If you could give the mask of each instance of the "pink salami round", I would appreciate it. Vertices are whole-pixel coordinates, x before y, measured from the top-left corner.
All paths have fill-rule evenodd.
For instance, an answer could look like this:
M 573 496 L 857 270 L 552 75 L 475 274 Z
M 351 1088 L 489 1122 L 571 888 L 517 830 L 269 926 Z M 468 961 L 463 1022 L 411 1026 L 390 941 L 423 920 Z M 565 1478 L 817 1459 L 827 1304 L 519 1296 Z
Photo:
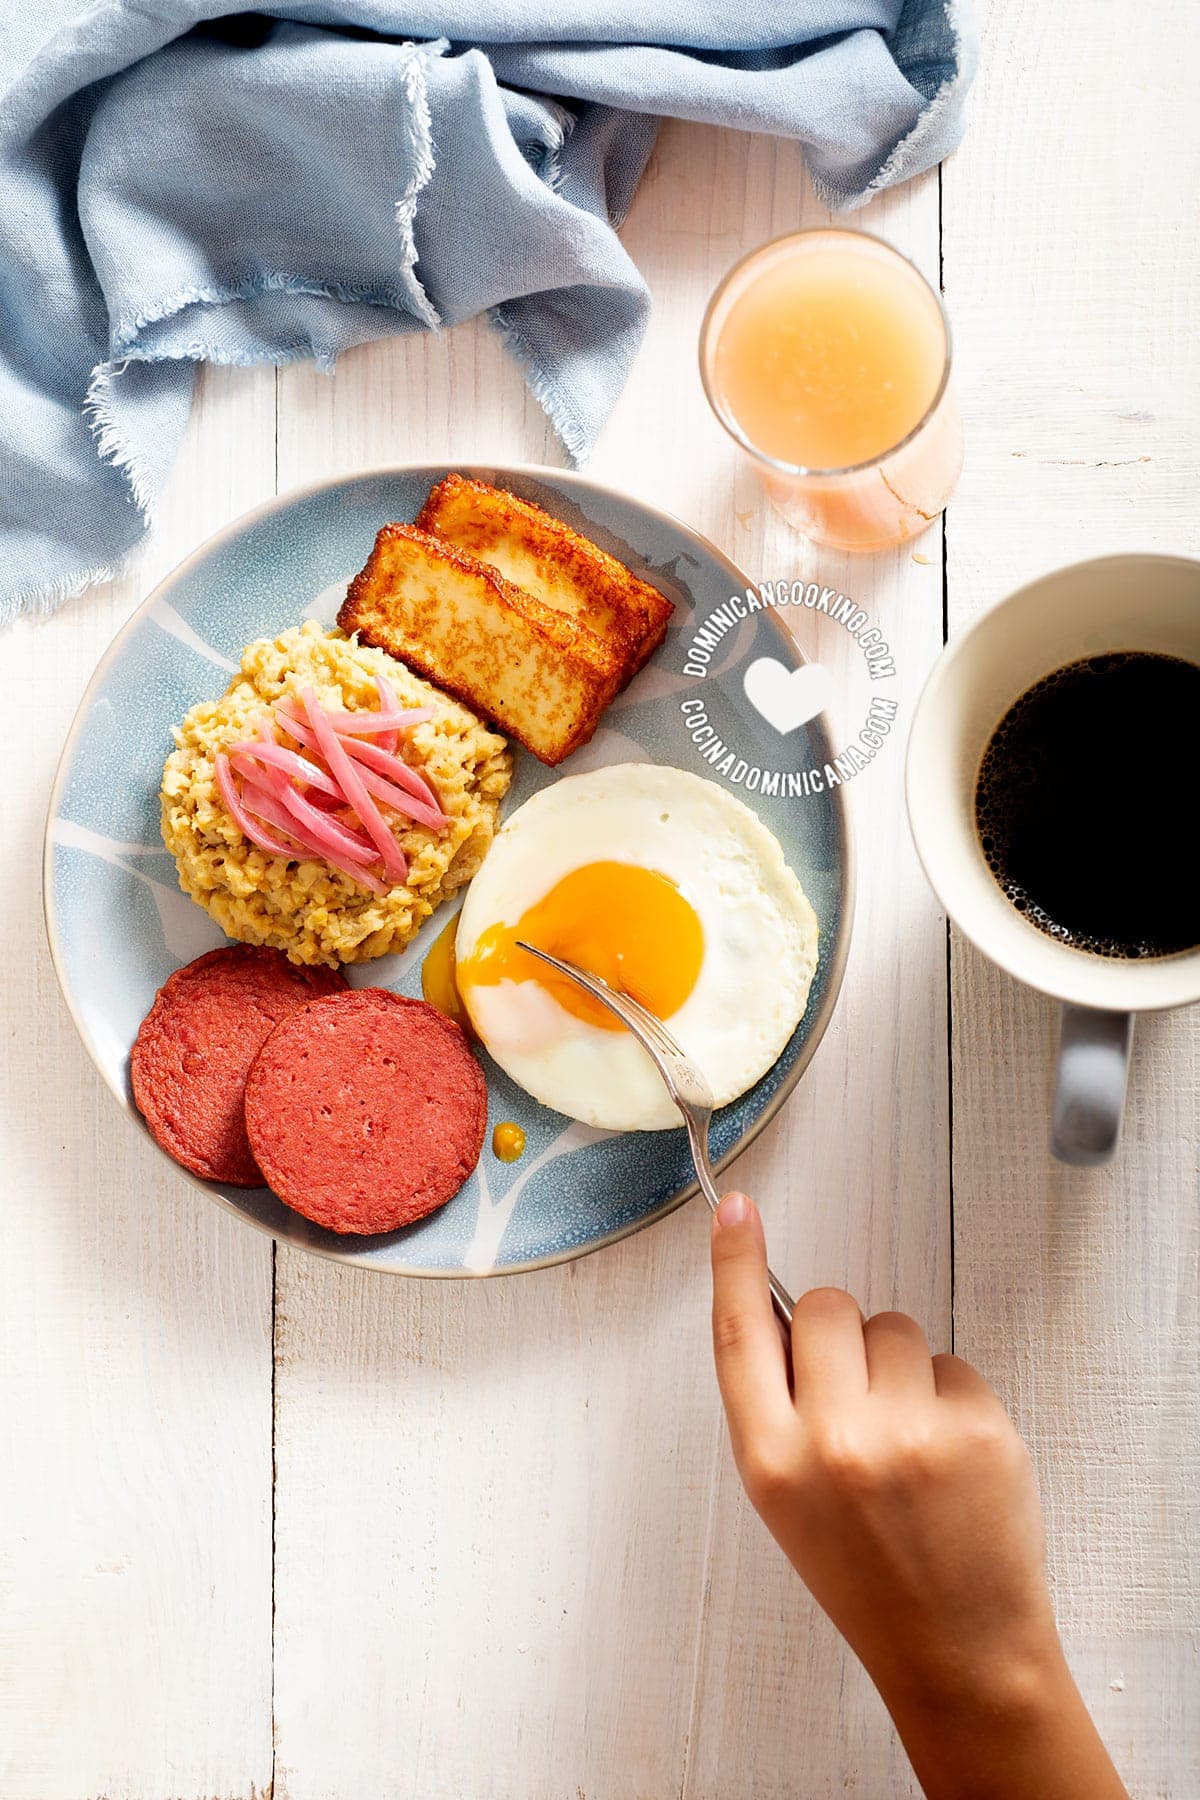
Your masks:
M 246 1079 L 264 1042 L 283 1017 L 317 997 L 346 990 L 340 971 L 295 966 L 277 949 L 236 944 L 209 952 L 173 973 L 160 989 L 138 1033 L 130 1058 L 133 1097 L 154 1139 L 176 1162 L 201 1177 L 235 1186 L 258 1187 L 265 1182 L 250 1147 L 243 1116 Z
M 290 1207 L 315 1223 L 337 1233 L 376 1234 L 409 1225 L 439 1208 L 457 1193 L 478 1162 L 486 1127 L 487 1093 L 483 1075 L 459 1027 L 425 1002 L 378 989 L 359 989 L 316 1000 L 281 1021 L 262 1047 L 246 1085 L 245 1114 L 250 1144 L 272 1190 Z

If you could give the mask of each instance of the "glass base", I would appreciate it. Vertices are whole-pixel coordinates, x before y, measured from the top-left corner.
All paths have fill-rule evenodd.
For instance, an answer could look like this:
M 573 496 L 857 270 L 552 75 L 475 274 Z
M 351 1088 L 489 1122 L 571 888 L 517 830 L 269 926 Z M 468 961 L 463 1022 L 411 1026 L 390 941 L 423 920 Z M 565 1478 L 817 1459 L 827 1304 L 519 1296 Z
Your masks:
M 948 395 L 916 438 L 867 468 L 836 476 L 786 475 L 755 463 L 773 506 L 788 524 L 815 544 L 853 553 L 870 553 L 897 546 L 923 535 L 940 518 L 961 474 L 963 451 L 961 424 L 953 402 Z

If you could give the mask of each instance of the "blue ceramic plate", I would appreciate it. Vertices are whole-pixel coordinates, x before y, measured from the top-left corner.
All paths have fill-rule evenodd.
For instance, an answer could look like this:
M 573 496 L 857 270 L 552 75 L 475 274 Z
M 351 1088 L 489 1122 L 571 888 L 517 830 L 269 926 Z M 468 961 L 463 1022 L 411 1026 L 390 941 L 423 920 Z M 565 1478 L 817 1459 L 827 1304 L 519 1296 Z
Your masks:
M 92 679 L 68 739 L 53 791 L 46 840 L 45 899 L 50 941 L 62 987 L 84 1043 L 135 1127 L 145 1130 L 129 1096 L 129 1052 L 140 1022 L 170 971 L 223 941 L 217 926 L 179 890 L 173 862 L 158 838 L 158 788 L 172 728 L 196 701 L 222 692 L 245 643 L 313 616 L 331 624 L 349 578 L 362 566 L 382 523 L 413 518 L 445 467 L 420 466 L 368 473 L 279 499 L 240 520 L 193 555 L 152 594 L 120 633 Z M 444 1209 L 407 1230 L 366 1239 L 326 1233 L 288 1210 L 269 1192 L 196 1184 L 276 1237 L 342 1260 L 414 1276 L 483 1275 L 537 1267 L 583 1254 L 657 1219 L 695 1191 L 684 1131 L 604 1135 L 539 1106 L 484 1057 L 490 1099 L 489 1134 L 477 1173 Z M 569 773 L 629 759 L 673 765 L 730 785 L 740 763 L 769 773 L 824 765 L 831 753 L 822 717 L 783 736 L 750 705 L 742 681 L 747 667 L 760 656 L 795 666 L 796 653 L 771 610 L 720 625 L 696 658 L 692 640 L 712 609 L 747 590 L 747 577 L 704 539 L 662 513 L 577 475 L 532 468 L 474 468 L 468 472 L 535 501 L 602 545 L 671 597 L 676 609 L 667 641 L 609 710 L 593 742 L 568 761 Z M 848 943 L 852 902 L 849 844 L 841 791 L 799 799 L 748 791 L 745 772 L 731 789 L 755 808 L 779 839 L 819 918 L 820 958 L 804 1018 L 773 1070 L 713 1121 L 714 1161 L 729 1161 L 776 1111 L 812 1057 L 835 1003 Z M 419 995 L 423 955 L 447 919 L 437 912 L 406 953 L 348 969 L 350 981 Z M 490 1126 L 514 1119 L 527 1133 L 524 1157 L 507 1165 L 490 1152 Z M 507 812 L 556 775 L 519 751 Z

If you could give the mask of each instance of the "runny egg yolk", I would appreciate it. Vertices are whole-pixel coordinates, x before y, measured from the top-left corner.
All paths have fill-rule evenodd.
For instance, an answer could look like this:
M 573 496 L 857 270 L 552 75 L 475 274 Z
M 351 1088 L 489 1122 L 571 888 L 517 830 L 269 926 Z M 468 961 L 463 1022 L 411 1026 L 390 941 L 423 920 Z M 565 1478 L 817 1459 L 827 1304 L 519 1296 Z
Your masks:
M 637 1000 L 659 1019 L 666 1020 L 682 1006 L 695 986 L 703 960 L 704 942 L 700 918 L 672 880 L 653 870 L 612 860 L 580 866 L 566 875 L 513 924 L 496 924 L 479 936 L 471 956 L 457 965 L 457 986 L 466 997 L 471 987 L 505 982 L 537 981 L 569 1014 L 601 1028 L 620 1032 L 624 1026 L 600 1002 L 517 946 L 521 939 L 606 980 L 613 987 Z

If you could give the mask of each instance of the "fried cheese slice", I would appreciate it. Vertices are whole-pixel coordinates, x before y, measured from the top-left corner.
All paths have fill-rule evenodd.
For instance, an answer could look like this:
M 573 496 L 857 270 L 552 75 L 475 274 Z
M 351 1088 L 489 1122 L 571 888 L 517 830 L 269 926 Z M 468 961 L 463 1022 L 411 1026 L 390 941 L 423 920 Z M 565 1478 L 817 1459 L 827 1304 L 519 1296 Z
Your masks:
M 557 765 L 592 736 L 602 713 L 627 674 L 626 659 L 583 624 L 506 579 L 496 567 L 415 526 L 393 522 L 379 530 L 369 561 L 351 584 L 337 619 L 341 629 L 388 653 L 483 715 L 548 765 Z
M 450 473 L 433 488 L 416 522 L 419 528 L 443 538 L 497 569 L 507 579 L 557 611 L 586 626 L 624 658 L 631 677 L 663 640 L 673 609 L 671 601 L 590 540 L 534 504 L 487 484 Z

